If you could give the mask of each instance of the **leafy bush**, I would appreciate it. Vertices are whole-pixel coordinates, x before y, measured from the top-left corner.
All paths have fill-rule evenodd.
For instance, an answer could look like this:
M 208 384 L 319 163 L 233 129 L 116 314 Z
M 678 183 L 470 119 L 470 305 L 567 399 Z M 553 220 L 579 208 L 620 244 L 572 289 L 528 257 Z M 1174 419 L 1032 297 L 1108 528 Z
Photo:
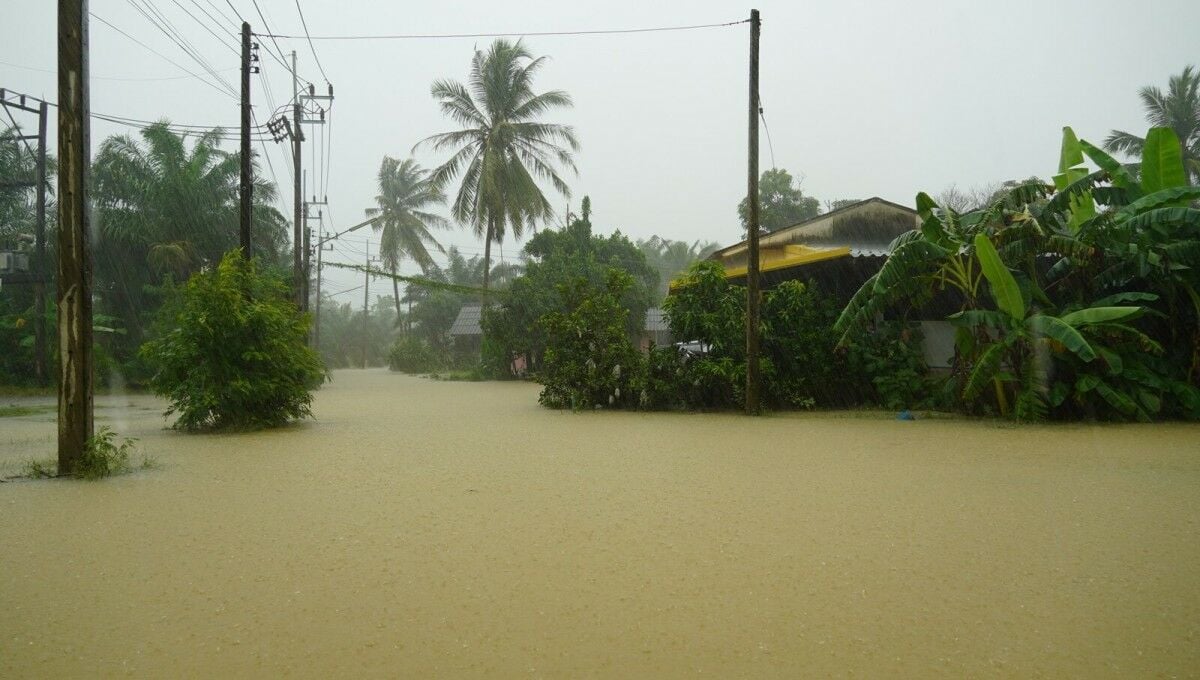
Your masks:
M 840 310 L 831 298 L 821 295 L 814 285 L 795 281 L 787 281 L 766 293 L 761 310 L 763 329 L 761 344 L 763 355 L 770 361 L 770 367 L 764 367 L 764 382 L 768 402 L 779 407 L 842 407 L 857 404 L 863 400 L 865 380 L 849 368 L 845 352 L 836 351 L 838 336 L 831 328 Z
M 439 370 L 445 367 L 446 363 L 436 350 L 419 338 L 411 335 L 405 335 L 397 339 L 393 344 L 389 352 L 389 370 L 413 374 Z
M 580 409 L 596 407 L 620 407 L 637 405 L 639 397 L 636 387 L 642 359 L 630 341 L 625 323 L 628 311 L 620 302 L 621 297 L 633 283 L 632 277 L 620 270 L 609 269 L 604 288 L 597 289 L 581 278 L 559 289 L 566 312 L 550 312 L 539 321 L 547 336 L 544 364 L 540 379 L 544 387 L 538 401 L 547 407 Z
M 764 402 L 780 408 L 844 407 L 857 404 L 870 397 L 869 383 L 848 359 L 846 352 L 836 351 L 838 337 L 832 328 L 839 309 L 832 299 L 822 295 L 812 285 L 790 280 L 765 293 L 761 313 L 761 370 Z M 688 408 L 728 408 L 742 405 L 745 375 L 745 288 L 729 283 L 719 262 L 707 261 L 696 263 L 681 280 L 663 306 L 675 337 L 683 341 L 699 342 L 704 350 L 699 356 L 682 357 L 674 369 L 678 405 Z
M 87 440 L 83 455 L 76 463 L 74 475 L 79 478 L 87 480 L 94 480 L 131 471 L 130 455 L 136 448 L 136 439 L 126 438 L 118 445 L 114 443 L 116 435 L 111 429 L 105 426 Z
M 935 406 L 937 389 L 930 381 L 922 349 L 923 339 L 919 325 L 897 321 L 887 321 L 876 325 L 873 331 L 857 338 L 848 348 L 847 356 L 854 368 L 852 372 L 864 378 L 869 385 L 870 396 L 864 400 L 894 410 Z
M 228 253 L 215 269 L 195 274 L 164 309 L 171 330 L 144 345 L 140 353 L 156 368 L 150 384 L 155 393 L 170 399 L 167 415 L 179 413 L 175 428 L 191 431 L 207 429 L 253 429 L 276 426 L 310 415 L 311 391 L 320 385 L 326 375 L 317 354 L 305 344 L 310 320 L 287 299 L 287 287 L 282 278 L 260 274 L 255 262 L 245 262 L 237 250 Z

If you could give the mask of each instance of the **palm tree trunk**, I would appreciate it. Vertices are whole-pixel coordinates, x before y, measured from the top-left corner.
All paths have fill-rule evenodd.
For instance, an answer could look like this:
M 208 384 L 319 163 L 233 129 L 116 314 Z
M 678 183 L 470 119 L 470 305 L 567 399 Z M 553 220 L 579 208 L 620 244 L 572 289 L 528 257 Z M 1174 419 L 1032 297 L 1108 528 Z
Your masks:
M 398 280 L 395 278 L 392 279 L 396 314 L 395 326 L 399 326 L 401 322 L 401 303 L 398 290 Z M 396 276 L 398 273 L 398 267 L 394 265 L 391 269 L 392 276 Z
M 490 253 L 491 245 L 494 235 L 494 229 L 495 223 L 493 217 L 489 216 L 485 242 L 484 259 L 483 288 L 485 291 L 489 289 L 490 277 Z

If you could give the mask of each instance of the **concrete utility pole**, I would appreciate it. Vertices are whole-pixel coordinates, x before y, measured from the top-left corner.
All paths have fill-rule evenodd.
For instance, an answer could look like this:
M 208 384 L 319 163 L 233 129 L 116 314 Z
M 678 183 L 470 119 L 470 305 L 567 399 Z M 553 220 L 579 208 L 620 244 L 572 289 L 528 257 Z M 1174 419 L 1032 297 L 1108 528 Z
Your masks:
M 759 142 L 758 129 L 758 118 L 760 114 L 759 89 L 759 55 L 760 17 L 758 9 L 752 9 L 750 21 L 749 113 L 748 186 L 748 253 L 747 278 L 746 353 L 747 362 L 745 406 L 746 414 L 755 415 L 760 412 L 760 324 L 759 237 L 760 207 L 758 165 Z
M 92 282 L 89 235 L 90 227 L 88 188 L 90 141 L 88 43 L 88 0 L 58 0 L 58 143 L 60 167 L 58 186 L 58 304 L 57 311 L 59 355 L 58 382 L 58 475 L 72 474 L 85 449 L 88 439 L 93 435 Z
M 248 22 L 243 22 L 241 35 L 242 41 L 241 62 L 241 93 L 240 182 L 240 245 L 243 257 L 248 261 L 252 258 L 251 228 L 252 222 L 252 197 L 251 142 L 250 138 L 251 122 L 250 91 L 250 76 L 252 67 L 251 30 Z
M 301 146 L 303 139 L 301 120 L 301 108 L 296 53 L 293 49 L 291 56 L 294 95 L 293 112 L 294 127 L 292 136 L 294 169 L 293 178 L 294 226 L 293 239 L 293 293 L 298 308 L 305 309 L 307 304 L 304 281 L 307 277 L 307 273 L 302 266 L 303 253 L 302 246 L 303 210 L 303 196 L 301 182 L 302 151 Z

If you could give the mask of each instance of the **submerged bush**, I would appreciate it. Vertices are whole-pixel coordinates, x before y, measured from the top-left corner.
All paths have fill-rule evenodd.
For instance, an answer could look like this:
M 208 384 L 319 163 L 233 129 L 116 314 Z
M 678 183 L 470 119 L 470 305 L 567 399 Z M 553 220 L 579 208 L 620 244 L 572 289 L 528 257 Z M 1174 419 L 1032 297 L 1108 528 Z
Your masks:
M 421 373 L 439 370 L 445 367 L 447 363 L 436 350 L 421 339 L 411 335 L 406 335 L 397 339 L 393 344 L 389 352 L 388 358 L 390 370 L 411 374 Z
M 639 399 L 635 388 L 643 359 L 630 341 L 626 327 L 627 310 L 620 302 L 621 296 L 632 284 L 632 277 L 620 270 L 609 269 L 604 288 L 597 289 L 581 278 L 560 288 L 566 312 L 553 312 L 542 317 L 539 322 L 547 336 L 544 364 L 540 379 L 544 387 L 539 402 L 552 408 L 624 407 L 636 405 Z
M 288 287 L 280 278 L 259 273 L 255 261 L 245 262 L 237 250 L 229 252 L 214 270 L 195 274 L 164 308 L 163 326 L 171 329 L 142 347 L 141 353 L 156 370 L 150 384 L 155 393 L 170 399 L 167 415 L 178 413 L 175 428 L 192 431 L 207 429 L 254 429 L 277 426 L 310 415 L 311 391 L 320 385 L 326 373 L 316 353 L 305 344 L 310 318 L 287 299 Z

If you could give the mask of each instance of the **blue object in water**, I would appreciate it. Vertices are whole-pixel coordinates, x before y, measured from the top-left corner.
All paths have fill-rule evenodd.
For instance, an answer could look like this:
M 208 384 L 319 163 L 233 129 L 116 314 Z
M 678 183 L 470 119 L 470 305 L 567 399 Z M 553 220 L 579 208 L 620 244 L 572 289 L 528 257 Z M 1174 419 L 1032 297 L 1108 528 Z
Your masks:
M 906 409 L 901 411 L 897 416 L 896 420 L 907 421 L 916 421 L 916 416 Z

